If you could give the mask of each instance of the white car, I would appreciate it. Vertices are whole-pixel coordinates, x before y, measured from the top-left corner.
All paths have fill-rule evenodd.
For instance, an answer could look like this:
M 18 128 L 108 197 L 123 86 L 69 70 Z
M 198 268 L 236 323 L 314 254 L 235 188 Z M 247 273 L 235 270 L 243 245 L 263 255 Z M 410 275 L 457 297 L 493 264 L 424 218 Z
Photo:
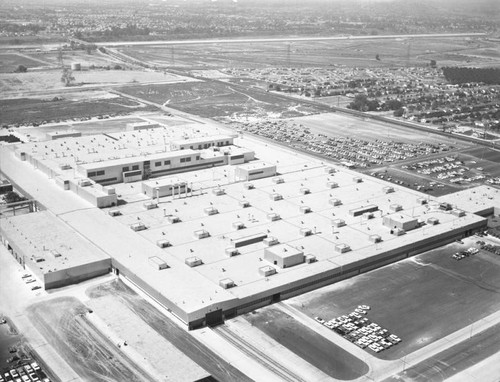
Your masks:
M 319 317 L 314 317 L 315 320 L 321 324 L 324 324 L 325 321 L 321 318 Z
M 359 304 L 358 309 L 364 310 L 366 311 L 371 309 L 370 306 L 366 305 L 360 305 Z

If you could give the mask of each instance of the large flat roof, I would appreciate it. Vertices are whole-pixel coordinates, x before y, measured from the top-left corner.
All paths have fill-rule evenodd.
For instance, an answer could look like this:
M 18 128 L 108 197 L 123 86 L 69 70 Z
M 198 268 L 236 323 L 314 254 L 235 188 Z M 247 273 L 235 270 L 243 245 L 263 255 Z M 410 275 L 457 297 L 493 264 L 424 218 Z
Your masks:
M 196 316 L 220 308 L 233 307 L 268 294 L 277 288 L 300 285 L 305 279 L 332 272 L 400 250 L 408 250 L 413 245 L 436 242 L 447 233 L 461 230 L 484 220 L 470 213 L 460 218 L 439 209 L 439 199 L 342 168 L 304 154 L 245 135 L 234 139 L 236 145 L 254 151 L 260 160 L 243 166 L 256 168 L 266 165 L 276 166 L 284 183 L 276 183 L 271 177 L 251 181 L 256 188 L 249 190 L 235 177 L 237 166 L 224 166 L 182 173 L 182 179 L 191 185 L 191 190 L 181 195 L 161 197 L 158 208 L 147 210 L 142 203 L 146 200 L 139 183 L 115 185 L 117 192 L 125 202 L 118 207 L 122 216 L 109 217 L 106 210 L 82 207 L 82 202 L 75 202 L 70 192 L 58 191 L 59 201 L 55 202 L 46 192 L 54 187 L 48 178 L 40 179 L 37 185 L 32 184 L 28 173 L 35 171 L 29 164 L 17 161 L 23 174 L 15 175 L 16 166 L 9 164 L 8 169 L 32 195 L 45 201 L 49 209 L 59 211 L 65 206 L 64 213 L 59 218 L 145 282 L 189 315 Z M 264 258 L 265 243 L 257 242 L 239 247 L 239 255 L 229 257 L 225 251 L 240 236 L 264 233 L 317 258 L 316 263 L 299 265 L 278 271 L 276 275 L 265 277 L 259 274 L 258 269 L 268 264 Z M 400 216 L 426 221 L 430 217 L 438 217 L 439 225 L 425 225 L 402 236 L 390 235 L 390 228 L 383 226 L 383 217 L 393 213 L 390 207 L 395 204 L 401 205 Z M 173 134 L 170 129 L 145 130 L 141 141 L 125 132 L 114 137 L 124 142 L 128 139 L 147 147 L 158 149 L 165 142 L 160 133 Z M 375 204 L 378 209 L 369 220 L 364 216 L 351 216 L 348 211 Z M 190 128 L 207 135 L 221 133 L 216 126 L 200 124 Z M 158 270 L 147 260 L 154 255 L 169 264 L 169 269 Z M 200 258 L 204 264 L 192 268 L 185 264 L 185 259 L 194 256 Z M 231 278 L 237 286 L 227 290 L 219 286 L 219 280 Z M 148 229 L 135 233 L 129 226 L 141 221 Z M 352 250 L 346 253 L 335 252 L 334 247 L 339 244 L 347 244 Z M 332 219 L 342 218 L 347 225 L 337 228 L 332 225 Z M 157 240 L 167 240 L 173 245 L 164 249 L 157 246 Z M 193 232 L 207 230 L 210 237 L 198 239 Z M 490 205 L 499 205 L 500 196 L 493 192 Z M 383 242 L 371 243 L 370 235 L 379 235 Z M 173 224 L 169 222 L 168 215 L 180 217 L 180 222 Z M 168 184 L 175 177 L 161 177 L 157 181 Z M 217 208 L 218 214 L 207 215 L 206 208 Z M 267 217 L 275 213 L 282 218 L 273 222 Z M 383 188 L 389 185 L 395 189 L 388 195 Z M 310 236 L 302 235 L 304 227 L 312 231 Z M 338 199 L 342 204 L 333 206 L 330 199 Z M 272 194 L 280 194 L 283 200 L 273 200 Z M 337 182 L 338 188 L 331 189 L 328 182 Z M 242 222 L 245 228 L 237 229 L 236 222 Z M 334 174 L 326 171 L 332 166 L 337 170 Z M 242 207 L 241 200 L 247 201 L 250 207 Z M 214 193 L 212 189 L 223 189 L 224 193 Z M 311 212 L 304 214 L 304 206 L 309 207 Z M 428 201 L 426 205 L 421 204 L 422 197 Z M 156 144 L 147 146 L 148 139 Z M 309 189 L 309 193 L 303 194 L 303 188 Z M 358 184 L 355 177 L 363 178 Z M 142 134 L 143 130 L 130 133 Z
M 41 212 L 15 216 L 2 219 L 1 229 L 12 242 L 26 255 L 24 260 L 32 263 L 32 267 L 39 269 L 42 274 L 71 268 L 102 260 L 109 259 L 108 255 L 93 244 L 84 239 L 73 229 L 64 223 L 49 211 L 39 211 Z

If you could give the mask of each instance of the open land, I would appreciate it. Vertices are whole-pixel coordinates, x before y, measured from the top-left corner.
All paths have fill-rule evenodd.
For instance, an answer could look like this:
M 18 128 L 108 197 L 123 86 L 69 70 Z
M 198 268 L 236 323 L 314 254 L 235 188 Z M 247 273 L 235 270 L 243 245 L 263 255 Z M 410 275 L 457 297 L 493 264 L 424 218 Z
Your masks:
M 147 373 L 122 353 L 117 350 L 114 345 L 93 326 L 85 316 L 88 312 L 87 308 L 75 298 L 67 297 L 60 297 L 49 301 L 32 305 L 29 309 L 29 314 L 32 322 L 48 341 L 78 374 L 89 380 L 100 381 L 118 380 L 137 381 L 155 381 Z
M 316 112 L 315 108 L 308 105 L 303 105 L 300 101 L 288 100 L 266 93 L 252 89 L 242 90 L 237 89 L 228 84 L 217 82 L 202 82 L 195 82 L 171 84 L 136 86 L 121 87 L 120 91 L 126 94 L 167 106 L 189 113 L 209 118 L 229 118 L 233 116 L 257 118 L 277 117 L 284 118 L 311 114 Z
M 328 375 L 336 379 L 347 380 L 358 378 L 363 375 L 368 371 L 368 366 L 363 362 L 332 342 L 307 327 L 280 310 L 271 306 L 263 308 L 251 313 L 246 314 L 245 317 L 250 323 L 262 331 L 270 337 L 293 352 Z
M 188 81 L 192 80 L 185 77 L 160 72 L 137 70 L 106 70 L 97 69 L 93 70 L 74 71 L 73 75 L 75 79 L 70 87 L 66 87 L 61 80 L 62 70 L 50 70 L 34 72 L 20 73 L 0 73 L 0 91 L 3 93 L 2 98 L 12 98 L 17 95 L 22 94 L 36 93 L 45 94 L 56 91 L 63 92 L 67 91 L 84 90 L 87 88 L 129 84 L 134 83 L 168 83 Z
M 380 359 L 393 360 L 400 358 L 497 311 L 500 307 L 500 286 L 497 275 L 500 270 L 500 262 L 490 254 L 483 253 L 459 262 L 452 259 L 452 254 L 471 245 L 468 239 L 468 245 L 459 245 L 455 243 L 379 269 L 316 291 L 289 300 L 290 305 L 312 317 L 318 316 L 328 320 L 349 313 L 360 304 L 366 304 L 372 307 L 366 317 L 400 337 L 404 341 L 396 346 L 374 355 Z
M 497 44 L 482 38 L 459 37 L 447 38 L 424 38 L 414 39 L 401 37 L 387 40 L 347 40 L 275 42 L 233 43 L 216 43 L 192 44 L 188 46 L 156 45 L 120 47 L 120 52 L 152 64 L 160 66 L 195 69 L 225 67 L 248 67 L 250 61 L 253 67 L 280 66 L 308 67 L 340 65 L 363 67 L 415 66 L 428 64 L 431 59 L 437 60 L 440 65 L 469 65 L 473 62 L 477 65 L 500 66 L 500 58 L 496 50 Z M 375 58 L 378 53 L 380 60 Z
M 39 67 L 44 64 L 40 61 L 23 54 L 11 53 L 6 53 L 4 54 L 0 54 L 0 73 L 11 73 L 15 71 L 19 65 L 25 66 L 28 70 L 33 67 Z
M 50 98 L 20 98 L 16 99 L 0 100 L 0 109 L 2 125 L 16 124 L 19 125 L 38 124 L 50 123 L 74 119 L 89 118 L 93 116 L 105 115 L 109 116 L 123 114 L 127 114 L 139 111 L 149 111 L 157 109 L 152 106 L 142 104 L 123 97 L 101 98 L 89 94 L 89 98 L 84 100 L 72 100 L 71 95 L 62 97 Z
M 220 381 L 250 381 L 247 377 L 240 372 L 206 347 L 188 333 L 180 328 L 122 282 L 117 280 L 110 283 L 104 284 L 88 291 L 87 293 L 91 299 L 98 299 L 104 296 L 111 296 L 111 298 L 117 300 L 131 311 L 133 315 L 137 316 L 159 335 L 165 339 Z M 132 332 L 129 336 L 133 336 Z

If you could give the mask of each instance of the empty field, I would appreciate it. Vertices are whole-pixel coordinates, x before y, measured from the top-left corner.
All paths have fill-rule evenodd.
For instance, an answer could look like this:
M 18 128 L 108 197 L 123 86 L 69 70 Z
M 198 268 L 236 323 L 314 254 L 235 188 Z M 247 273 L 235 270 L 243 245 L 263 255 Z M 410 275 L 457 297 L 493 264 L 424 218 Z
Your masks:
M 73 71 L 74 80 L 71 88 L 77 90 L 79 86 L 84 91 L 85 87 L 94 86 L 122 85 L 134 83 L 143 83 L 158 82 L 156 83 L 190 81 L 190 79 L 172 74 L 165 74 L 161 72 L 155 72 L 139 70 L 86 70 L 82 71 Z M 27 92 L 36 92 L 56 90 L 68 90 L 61 80 L 62 71 L 53 69 L 38 72 L 16 73 L 0 73 L 0 91 L 3 93 L 2 98 L 11 98 L 20 93 Z
M 43 123 L 65 121 L 72 118 L 89 117 L 103 115 L 126 114 L 132 113 L 138 111 L 147 111 L 156 110 L 155 107 L 138 103 L 126 98 L 119 97 L 106 99 L 94 99 L 90 96 L 89 99 L 75 101 L 70 98 L 57 99 L 21 98 L 6 100 L 0 100 L 0 113 L 2 116 L 2 125 Z
M 172 46 L 160 45 L 123 47 L 119 50 L 133 57 L 159 66 L 182 68 L 197 68 L 248 67 L 251 62 L 253 67 L 279 66 L 310 67 L 340 65 L 360 67 L 386 67 L 406 65 L 424 65 L 429 63 L 431 59 L 437 59 L 440 65 L 480 64 L 499 65 L 500 59 L 497 54 L 498 44 L 494 42 L 475 40 L 463 37 L 454 38 L 421 38 L 415 39 L 399 38 L 384 40 L 345 40 L 311 41 L 234 43 L 210 43 Z M 378 53 L 380 60 L 375 58 Z
M 276 341 L 314 366 L 335 379 L 350 380 L 360 377 L 368 372 L 368 366 L 363 362 L 338 346 L 302 324 L 287 314 L 271 306 L 259 310 L 245 315 L 246 320 Z
M 382 359 L 391 360 L 398 359 L 497 311 L 500 307 L 500 281 L 497 276 L 500 271 L 500 263 L 488 260 L 493 255 L 481 254 L 459 261 L 453 260 L 450 256 L 458 250 L 468 247 L 454 243 L 423 254 L 379 269 L 316 291 L 291 299 L 290 304 L 312 317 L 319 316 L 327 320 L 350 312 L 360 304 L 371 305 L 368 318 L 402 338 L 403 342 L 374 356 Z
M 307 105 L 302 105 L 300 101 L 288 100 L 274 96 L 273 94 L 251 89 L 239 90 L 229 84 L 209 81 L 170 84 L 123 87 L 121 91 L 130 95 L 177 109 L 192 114 L 210 118 L 233 118 L 293 117 L 315 113 L 315 108 Z
M 454 147 L 469 147 L 469 144 L 454 140 L 449 139 L 446 137 L 409 128 L 401 127 L 395 125 L 338 113 L 322 114 L 295 118 L 291 121 L 301 124 L 310 129 L 312 133 L 319 134 L 323 134 L 330 137 L 346 137 L 371 141 L 379 140 L 386 141 L 392 141 L 410 143 L 416 143 L 421 142 L 434 144 L 441 143 L 445 143 Z
M 13 72 L 20 65 L 22 65 L 29 69 L 33 67 L 39 67 L 45 64 L 35 59 L 32 59 L 26 56 L 13 53 L 8 54 L 0 54 L 0 73 L 9 73 Z

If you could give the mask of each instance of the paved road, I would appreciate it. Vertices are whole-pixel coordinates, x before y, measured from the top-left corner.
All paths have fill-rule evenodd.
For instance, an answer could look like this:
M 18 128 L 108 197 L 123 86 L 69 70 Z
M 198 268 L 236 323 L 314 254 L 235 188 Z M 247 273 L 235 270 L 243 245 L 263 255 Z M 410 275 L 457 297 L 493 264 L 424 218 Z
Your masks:
M 426 382 L 429 381 L 442 381 L 484 360 L 500 351 L 500 324 L 497 324 L 474 336 L 419 363 L 412 367 L 385 380 L 384 382 L 407 381 L 409 380 Z M 500 369 L 497 369 L 497 378 L 500 378 Z

